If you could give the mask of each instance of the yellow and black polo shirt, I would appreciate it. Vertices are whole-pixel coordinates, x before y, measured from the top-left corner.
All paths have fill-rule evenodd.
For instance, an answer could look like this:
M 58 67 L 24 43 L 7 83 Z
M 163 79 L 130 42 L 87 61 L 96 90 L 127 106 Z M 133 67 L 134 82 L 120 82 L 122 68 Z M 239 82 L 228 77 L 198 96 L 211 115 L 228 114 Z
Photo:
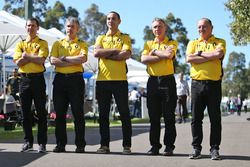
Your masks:
M 221 79 L 223 74 L 222 63 L 223 57 L 222 59 L 218 59 L 202 63 L 201 64 L 191 63 L 190 75 L 192 79 L 199 80 L 219 80 Z M 186 55 L 187 53 L 187 55 L 195 53 L 199 51 L 207 52 L 211 52 L 218 48 L 221 48 L 223 51 L 225 56 L 226 50 L 226 44 L 225 40 L 211 36 L 206 43 L 202 38 L 199 38 L 195 40 L 190 41 L 187 47 Z
M 155 63 L 151 63 L 147 65 L 147 71 L 150 76 L 162 76 L 167 75 L 174 74 L 174 67 L 173 60 L 171 59 L 165 59 Z M 160 50 L 165 50 L 167 47 L 172 46 L 175 54 L 176 56 L 176 52 L 178 47 L 178 42 L 174 40 L 171 40 L 167 37 L 165 37 L 164 42 L 163 40 L 160 44 L 157 40 L 148 41 L 144 44 L 144 48 L 142 54 L 143 55 L 149 55 L 150 52 L 155 49 Z
M 98 81 L 117 80 L 127 80 L 126 72 L 127 72 L 126 64 L 126 60 L 119 61 L 109 60 L 111 59 L 100 58 L 99 61 L 99 71 L 97 79 Z M 111 36 L 109 31 L 105 35 L 101 35 L 97 37 L 96 41 L 95 46 L 100 46 L 104 49 L 113 49 L 126 50 L 132 51 L 131 39 L 130 39 L 129 35 L 121 33 L 119 30 L 115 35 Z
M 60 40 L 55 42 L 52 47 L 51 54 L 49 54 L 53 57 L 70 56 L 77 56 L 81 54 L 87 56 L 88 52 L 88 48 L 87 44 L 83 41 L 82 41 L 77 38 L 76 38 L 72 41 L 67 41 L 66 37 L 65 39 Z M 82 64 L 77 64 L 79 65 L 75 65 L 63 67 L 56 67 L 55 71 L 60 73 L 69 74 L 67 73 L 84 72 Z
M 29 38 L 28 36 L 26 40 L 21 41 L 18 43 L 17 44 L 15 48 L 15 52 L 13 58 L 15 60 L 17 60 L 22 57 L 22 53 L 25 52 L 28 54 L 37 54 L 37 56 L 43 57 L 46 59 L 49 53 L 48 45 L 47 41 L 44 40 L 39 38 L 37 35 L 32 41 L 29 41 L 30 36 Z M 22 73 L 39 73 L 45 71 L 45 69 L 44 65 L 42 65 L 30 62 L 20 67 L 19 68 L 19 72 Z

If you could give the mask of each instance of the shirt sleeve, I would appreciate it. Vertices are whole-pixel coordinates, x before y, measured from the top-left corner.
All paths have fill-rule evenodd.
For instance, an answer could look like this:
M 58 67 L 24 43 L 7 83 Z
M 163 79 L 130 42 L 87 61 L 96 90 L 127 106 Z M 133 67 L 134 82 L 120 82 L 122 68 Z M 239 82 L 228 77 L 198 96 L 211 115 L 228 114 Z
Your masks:
M 174 54 L 175 56 L 178 48 L 178 42 L 174 40 L 170 42 L 169 45 L 170 46 L 172 46 L 174 51 Z
M 132 46 L 130 37 L 128 35 L 124 35 L 123 41 L 124 41 L 122 48 L 122 50 L 125 50 L 132 51 Z
M 104 37 L 104 35 L 99 35 L 97 38 L 94 46 L 96 47 L 97 46 L 101 46 L 103 49 L 102 40 Z
M 187 55 L 195 53 L 194 41 L 190 41 L 187 46 L 186 52 L 186 56 Z
M 219 48 L 223 50 L 224 56 L 226 53 L 226 44 L 225 40 L 221 39 L 217 46 L 216 45 L 216 49 Z
M 49 53 L 48 45 L 47 41 L 45 41 L 43 40 L 40 44 L 40 48 L 38 54 L 38 56 L 42 57 L 47 58 Z
M 58 52 L 59 46 L 59 41 L 58 41 L 54 42 L 54 44 L 52 46 L 51 53 L 50 51 L 50 56 L 55 57 L 59 57 L 59 50 Z
M 21 56 L 23 52 L 22 46 L 22 42 L 20 42 L 16 45 L 15 49 L 15 52 L 13 56 L 13 60 L 19 60 L 17 59 L 21 58 Z
M 150 49 L 148 43 L 149 42 L 145 42 L 144 47 L 142 53 L 142 55 L 148 55 L 150 51 Z
M 81 50 L 80 54 L 82 54 L 86 56 L 87 58 L 88 54 L 88 48 L 87 43 L 83 42 L 81 44 Z

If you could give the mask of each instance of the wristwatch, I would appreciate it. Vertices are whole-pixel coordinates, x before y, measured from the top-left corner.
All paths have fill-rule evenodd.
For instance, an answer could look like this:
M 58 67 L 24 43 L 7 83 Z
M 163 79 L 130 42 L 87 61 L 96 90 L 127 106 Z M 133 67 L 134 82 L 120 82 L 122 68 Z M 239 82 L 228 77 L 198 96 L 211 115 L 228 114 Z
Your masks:
M 203 51 L 198 51 L 198 54 L 196 55 L 201 56 L 202 52 Z
M 61 59 L 61 61 L 66 61 L 66 57 L 64 56 L 62 56 Z
M 153 55 L 155 55 L 155 53 L 157 50 L 158 49 L 154 49 L 152 52 Z

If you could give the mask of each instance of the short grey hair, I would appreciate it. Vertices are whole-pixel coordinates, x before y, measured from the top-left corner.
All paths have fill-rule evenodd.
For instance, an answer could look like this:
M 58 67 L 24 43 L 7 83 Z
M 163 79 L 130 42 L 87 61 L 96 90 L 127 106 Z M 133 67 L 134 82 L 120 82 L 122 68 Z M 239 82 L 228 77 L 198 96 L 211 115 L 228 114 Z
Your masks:
M 161 22 L 167 27 L 167 25 L 165 21 L 161 18 L 156 17 L 156 18 L 153 19 L 152 23 L 156 21 Z

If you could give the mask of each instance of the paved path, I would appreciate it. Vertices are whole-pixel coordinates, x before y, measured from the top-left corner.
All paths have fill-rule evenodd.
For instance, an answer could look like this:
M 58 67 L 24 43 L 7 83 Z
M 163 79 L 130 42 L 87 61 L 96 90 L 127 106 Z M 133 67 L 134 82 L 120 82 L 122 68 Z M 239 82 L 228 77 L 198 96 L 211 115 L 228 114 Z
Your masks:
M 112 142 L 110 144 L 111 153 L 107 155 L 101 155 L 95 153 L 99 146 L 99 137 L 98 128 L 90 128 L 86 129 L 86 139 L 88 144 L 86 147 L 86 153 L 82 154 L 78 154 L 74 153 L 74 133 L 68 133 L 68 144 L 66 148 L 67 152 L 65 153 L 54 153 L 50 151 L 55 147 L 55 140 L 54 135 L 49 135 L 49 143 L 47 146 L 48 153 L 44 154 L 40 154 L 35 152 L 25 153 L 21 153 L 19 152 L 22 145 L 22 140 L 8 141 L 0 144 L 0 167 L 17 167 L 21 166 L 38 167 L 51 167 L 55 166 L 64 167 L 77 167 L 81 166 L 88 167 L 164 167 L 207 167 L 211 166 L 228 167 L 250 167 L 250 122 L 245 119 L 250 116 L 250 113 L 242 113 L 242 116 L 232 115 L 226 116 L 222 118 L 223 125 L 223 129 L 221 149 L 220 153 L 221 153 L 223 160 L 219 161 L 214 161 L 210 160 L 209 151 L 209 122 L 208 118 L 205 118 L 204 123 L 204 130 L 203 149 L 202 154 L 203 158 L 198 160 L 192 160 L 188 159 L 188 155 L 191 151 L 191 132 L 190 123 L 180 124 L 176 124 L 177 130 L 176 148 L 172 157 L 156 156 L 148 156 L 145 154 L 150 147 L 149 145 L 148 136 L 149 126 L 146 124 L 133 126 L 133 137 L 132 141 L 133 145 L 132 149 L 133 153 L 132 155 L 121 155 L 122 150 L 121 131 L 119 127 L 113 128 L 111 130 L 111 138 Z M 34 145 L 34 149 L 37 149 L 37 145 Z M 164 148 L 160 149 L 162 153 Z M 163 134 L 161 136 L 162 139 Z

